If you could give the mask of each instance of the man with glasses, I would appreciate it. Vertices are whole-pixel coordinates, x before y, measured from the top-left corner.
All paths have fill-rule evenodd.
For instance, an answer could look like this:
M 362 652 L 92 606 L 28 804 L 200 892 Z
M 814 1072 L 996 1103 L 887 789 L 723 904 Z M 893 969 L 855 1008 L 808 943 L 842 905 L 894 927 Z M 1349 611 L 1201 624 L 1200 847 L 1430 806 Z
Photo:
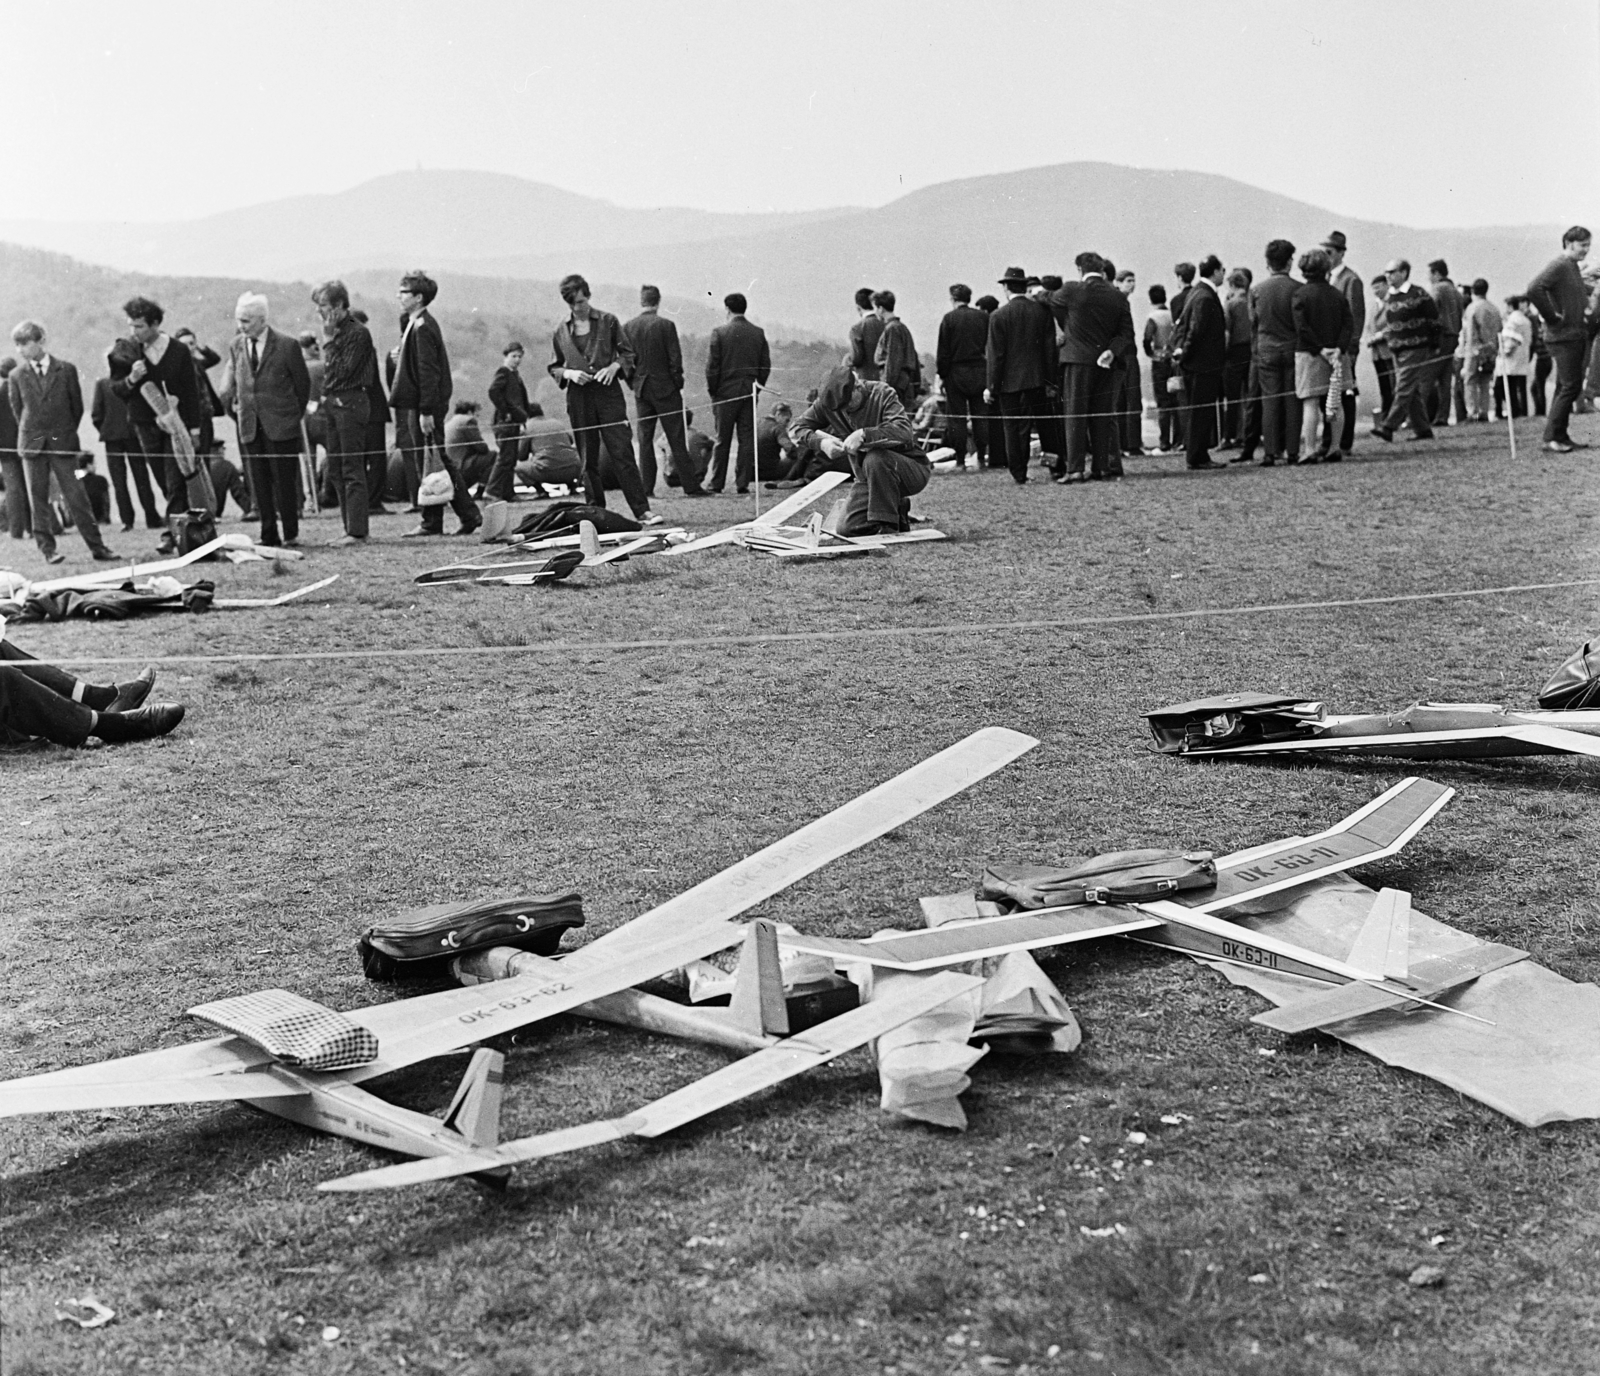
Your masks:
M 1426 399 L 1440 372 L 1438 309 L 1431 294 L 1410 282 L 1410 263 L 1404 259 L 1393 259 L 1384 269 L 1389 288 L 1385 303 L 1385 339 L 1393 356 L 1395 371 L 1395 392 L 1390 409 L 1370 432 L 1381 441 L 1393 442 L 1395 430 L 1409 418 L 1413 439 L 1430 439 L 1434 436 Z

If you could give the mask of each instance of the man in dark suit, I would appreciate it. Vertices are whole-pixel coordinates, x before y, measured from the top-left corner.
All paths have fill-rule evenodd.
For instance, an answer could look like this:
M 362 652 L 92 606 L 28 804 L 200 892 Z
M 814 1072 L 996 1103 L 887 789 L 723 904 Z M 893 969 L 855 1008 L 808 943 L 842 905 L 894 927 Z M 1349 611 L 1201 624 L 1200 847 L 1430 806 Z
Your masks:
M 302 445 L 302 421 L 312 385 L 298 341 L 269 327 L 267 297 L 249 291 L 238 298 L 235 316 L 238 331 L 230 344 L 222 385 L 222 401 L 235 418 L 239 442 L 260 520 L 260 543 L 270 546 L 299 544 L 298 460 Z
M 1110 458 L 1115 399 L 1113 365 L 1132 343 L 1131 317 L 1124 296 L 1105 278 L 1103 258 L 1096 252 L 1082 252 L 1074 259 L 1081 280 L 1065 283 L 1050 297 L 1050 309 L 1064 332 L 1059 354 L 1063 370 L 1063 408 L 1066 432 L 1064 464 L 1055 474 L 1057 481 L 1085 480 L 1085 452 L 1092 456 L 1088 477 L 1098 480 L 1121 475 L 1120 459 L 1113 469 Z
M 1218 292 L 1224 275 L 1220 258 L 1208 254 L 1199 264 L 1197 277 L 1187 296 L 1176 334 L 1182 341 L 1179 361 L 1189 408 L 1186 432 L 1186 462 L 1191 471 L 1221 468 L 1209 457 L 1209 449 L 1215 437 L 1217 403 L 1221 396 L 1227 352 L 1227 317 Z
M 681 349 L 675 323 L 659 314 L 660 290 L 648 283 L 640 288 L 640 313 L 622 328 L 635 352 L 635 372 L 632 381 L 638 425 L 640 471 L 646 495 L 653 495 L 656 481 L 655 430 L 659 418 L 685 496 L 698 497 L 706 494 L 694 479 L 685 444 L 682 392 L 684 377 Z
M 717 443 L 709 491 L 722 492 L 734 436 L 737 430 L 739 449 L 735 478 L 736 492 L 746 494 L 754 474 L 756 460 L 753 386 L 765 385 L 771 370 L 770 350 L 764 332 L 746 320 L 747 300 L 743 294 L 735 292 L 724 298 L 728 322 L 712 331 L 705 380 L 716 414 Z
M 989 408 L 984 399 L 988 321 L 986 313 L 971 306 L 971 288 L 959 282 L 948 289 L 952 308 L 942 319 L 937 340 L 936 371 L 944 387 L 949 412 L 944 442 L 955 450 L 958 471 L 966 467 L 968 419 L 969 415 L 977 467 L 980 471 L 989 465 Z
M 885 324 L 873 305 L 874 290 L 864 287 L 857 290 L 854 299 L 859 319 L 849 330 L 850 352 L 849 363 L 862 381 L 880 381 L 880 371 L 876 360 L 878 344 Z
M 519 369 L 526 351 L 520 341 L 511 341 L 503 351 L 503 363 L 495 372 L 488 393 L 493 408 L 492 429 L 497 445 L 497 454 L 485 486 L 485 496 L 490 500 L 515 501 L 514 492 L 516 466 L 527 459 L 528 445 L 522 429 L 530 416 L 528 391 Z
M 875 358 L 880 379 L 893 389 L 908 413 L 914 410 L 917 395 L 923 390 L 920 361 L 911 332 L 895 313 L 896 297 L 892 291 L 882 290 L 874 293 L 872 298 L 873 306 L 883 326 L 876 349 Z
M 1045 389 L 1055 372 L 1055 345 L 1054 330 L 1049 310 L 1026 296 L 1027 278 L 1019 267 L 1008 267 L 999 282 L 1004 287 L 1008 301 L 989 317 L 986 356 L 987 383 L 983 399 L 1001 412 L 1007 466 L 1016 484 L 1027 482 L 1030 431 L 1034 420 L 1044 415 L 1047 402 Z
M 388 424 L 391 418 L 385 385 L 378 368 L 374 366 L 368 379 L 369 414 L 362 447 L 365 457 L 369 516 L 391 514 L 383 504 L 388 485 Z M 370 320 L 365 310 L 351 309 L 350 318 L 370 332 Z
M 443 452 L 443 430 L 452 390 L 449 362 L 439 326 L 427 309 L 437 295 L 437 284 L 426 274 L 416 269 L 402 277 L 397 293 L 401 310 L 402 336 L 390 398 L 396 417 L 397 437 L 404 457 L 408 489 L 415 494 L 424 470 L 427 448 L 433 447 L 453 486 L 450 504 L 461 522 L 459 534 L 469 534 L 481 524 L 481 514 L 469 495 L 463 478 Z M 418 527 L 403 534 L 412 537 L 443 535 L 443 505 L 424 506 Z
M 117 558 L 102 541 L 88 499 L 75 471 L 79 452 L 78 429 L 85 408 L 75 365 L 51 357 L 45 346 L 45 329 L 35 321 L 23 321 L 11 332 L 19 363 L 6 382 L 10 406 L 17 423 L 17 449 L 26 472 L 26 483 L 31 496 L 31 517 L 35 542 L 49 564 L 60 563 L 64 557 L 56 548 L 49 507 L 50 477 L 54 475 L 72 519 L 96 561 L 109 563 Z
M 161 529 L 164 523 L 155 502 L 148 466 L 128 415 L 126 404 L 112 391 L 110 377 L 102 377 L 96 383 L 91 408 L 91 419 L 105 448 L 107 465 L 123 530 L 128 531 L 133 528 L 135 512 L 128 484 L 130 469 L 147 529 Z

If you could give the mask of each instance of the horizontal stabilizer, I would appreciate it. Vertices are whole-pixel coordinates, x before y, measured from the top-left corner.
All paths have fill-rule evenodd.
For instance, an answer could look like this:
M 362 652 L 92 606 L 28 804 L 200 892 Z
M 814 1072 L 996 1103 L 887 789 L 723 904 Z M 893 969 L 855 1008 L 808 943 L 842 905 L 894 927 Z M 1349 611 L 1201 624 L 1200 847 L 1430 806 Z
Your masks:
M 754 519 L 670 548 L 667 553 L 672 555 L 683 554 L 735 542 L 740 532 L 749 528 L 781 525 L 789 518 L 813 503 L 851 476 L 847 473 L 833 471 L 823 474 Z
M 1600 756 L 1600 737 L 1551 726 L 1527 725 L 1509 728 L 1504 734 L 1526 743 L 1543 746 L 1553 751 Z
M 1404 780 L 1333 827 L 1314 836 L 1286 842 L 1275 848 L 1251 850 L 1249 860 L 1220 865 L 1215 889 L 1174 896 L 1169 903 L 1201 913 L 1209 913 L 1387 857 L 1400 851 L 1454 795 L 1454 789 L 1414 776 Z
M 944 970 L 920 980 L 904 990 L 862 1006 L 729 1065 L 622 1118 L 597 1122 L 510 1142 L 494 1150 L 421 1160 L 382 1168 L 322 1184 L 324 1191 L 363 1191 L 479 1173 L 630 1136 L 655 1137 L 825 1063 L 983 984 L 981 978 Z
M 1256 1015 L 1251 1022 L 1285 1033 L 1298 1033 L 1329 1027 L 1347 1020 L 1387 1010 L 1414 1011 L 1420 1008 L 1417 998 L 1433 1000 L 1492 971 L 1526 958 L 1527 952 L 1488 942 L 1454 955 L 1431 958 L 1411 968 L 1408 987 L 1410 998 L 1377 985 L 1358 981 Z
M 863 961 L 879 967 L 908 971 L 926 970 L 1019 950 L 1027 950 L 1159 927 L 1160 920 L 1114 906 L 1088 905 L 952 923 L 928 930 L 893 934 L 869 940 L 848 940 L 786 934 L 782 941 L 787 948 L 828 956 L 838 961 Z

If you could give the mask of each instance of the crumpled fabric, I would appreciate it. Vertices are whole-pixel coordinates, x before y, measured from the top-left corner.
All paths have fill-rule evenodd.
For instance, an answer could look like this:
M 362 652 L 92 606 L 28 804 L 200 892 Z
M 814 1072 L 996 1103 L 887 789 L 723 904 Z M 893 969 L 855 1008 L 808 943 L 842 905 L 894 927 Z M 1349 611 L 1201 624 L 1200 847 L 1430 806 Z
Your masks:
M 214 583 L 207 579 L 186 586 L 171 580 L 161 581 L 174 586 L 137 589 L 131 584 L 85 591 L 26 591 L 20 600 L 0 602 L 0 616 L 22 622 L 57 621 L 73 618 L 96 620 L 125 620 L 148 612 L 169 611 L 203 612 L 211 609 L 215 595 Z
M 1540 691 L 1538 701 L 1541 708 L 1561 710 L 1600 710 L 1600 640 L 1588 641 L 1564 663 Z

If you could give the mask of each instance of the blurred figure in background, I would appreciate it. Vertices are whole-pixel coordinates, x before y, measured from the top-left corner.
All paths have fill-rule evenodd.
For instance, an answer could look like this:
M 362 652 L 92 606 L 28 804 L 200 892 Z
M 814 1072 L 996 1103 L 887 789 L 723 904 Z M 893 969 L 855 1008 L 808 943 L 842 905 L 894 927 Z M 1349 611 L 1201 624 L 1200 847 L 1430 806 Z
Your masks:
M 1513 294 L 1505 300 L 1506 311 L 1499 337 L 1493 389 L 1496 421 L 1505 419 L 1507 403 L 1513 420 L 1528 416 L 1528 398 L 1527 391 L 1532 355 L 1533 325 L 1525 310 L 1525 298 Z
M 1463 368 L 1466 397 L 1466 419 L 1476 422 L 1487 422 L 1498 358 L 1503 322 L 1500 312 L 1488 299 L 1488 282 L 1479 277 L 1471 284 L 1472 299 L 1463 317 L 1462 336 Z
M 1380 272 L 1368 282 L 1374 294 L 1374 305 L 1370 320 L 1369 351 L 1378 380 L 1381 404 L 1374 412 L 1374 417 L 1380 419 L 1388 413 L 1393 401 L 1395 368 L 1393 356 L 1386 335 L 1389 280 L 1386 274 Z
M 130 469 L 146 529 L 161 529 L 164 523 L 158 510 L 151 484 L 149 469 L 130 421 L 125 403 L 112 391 L 110 377 L 101 377 L 96 383 L 91 406 L 91 419 L 105 448 L 107 466 L 123 531 L 133 530 L 135 512 L 128 484 Z
M 1252 344 L 1248 293 L 1251 279 L 1245 270 L 1237 268 L 1230 271 L 1226 279 L 1223 302 L 1227 323 L 1228 340 L 1223 382 L 1224 420 L 1220 451 L 1241 448 L 1244 432 L 1245 393 L 1249 382 Z
M 1159 282 L 1147 290 L 1151 308 L 1143 329 L 1142 344 L 1144 354 L 1150 361 L 1152 389 L 1156 401 L 1158 416 L 1158 453 L 1171 452 L 1177 441 L 1178 412 L 1176 395 L 1169 390 L 1168 384 L 1174 373 L 1172 358 L 1173 315 L 1167 307 L 1167 290 Z
M 950 309 L 941 320 L 937 341 L 936 372 L 945 392 L 948 419 L 944 442 L 955 450 L 957 470 L 965 470 L 969 422 L 977 469 L 989 467 L 989 408 L 983 398 L 988 327 L 987 313 L 972 306 L 971 288 L 960 282 L 949 288 Z

